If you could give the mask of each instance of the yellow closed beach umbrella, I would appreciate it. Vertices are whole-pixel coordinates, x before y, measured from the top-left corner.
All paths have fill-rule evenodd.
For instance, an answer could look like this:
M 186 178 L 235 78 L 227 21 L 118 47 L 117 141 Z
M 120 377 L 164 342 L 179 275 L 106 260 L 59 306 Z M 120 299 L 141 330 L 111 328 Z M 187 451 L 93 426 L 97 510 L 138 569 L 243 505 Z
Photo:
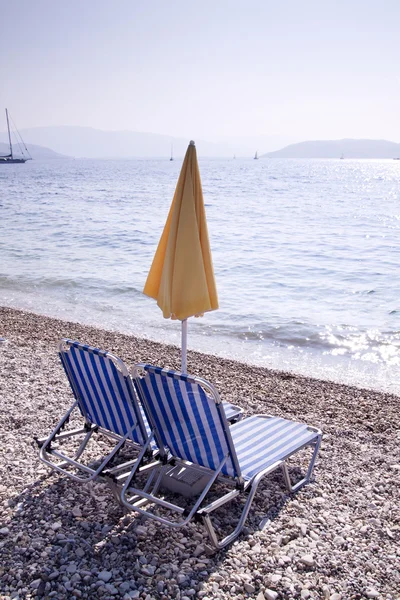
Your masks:
M 144 293 L 156 300 L 163 313 L 164 318 L 179 319 L 182 323 L 182 373 L 187 371 L 186 353 L 187 349 L 187 318 L 193 316 L 202 316 L 204 312 L 218 309 L 218 300 L 210 250 L 203 197 L 195 144 L 192 140 L 187 150 L 166 223 L 145 284 Z

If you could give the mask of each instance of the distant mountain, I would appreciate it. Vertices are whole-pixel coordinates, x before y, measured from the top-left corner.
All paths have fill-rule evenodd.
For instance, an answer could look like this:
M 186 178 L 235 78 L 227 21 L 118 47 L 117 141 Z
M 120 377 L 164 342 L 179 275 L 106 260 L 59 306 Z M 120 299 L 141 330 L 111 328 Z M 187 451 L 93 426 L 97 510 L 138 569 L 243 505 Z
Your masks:
M 164 157 L 169 158 L 172 144 L 174 157 L 178 158 L 184 156 L 190 139 L 150 133 L 127 131 L 106 131 L 85 127 L 59 126 L 61 127 L 40 127 L 21 130 L 22 137 L 26 143 L 35 144 L 51 148 L 60 153 L 75 157 L 98 158 Z M 276 136 L 255 136 L 253 137 L 231 137 L 221 138 L 216 142 L 211 142 L 195 138 L 199 157 L 224 157 L 233 158 L 233 155 L 252 158 L 257 149 L 259 153 L 268 150 L 274 150 L 293 140 Z M 0 140 L 6 142 L 6 135 L 4 131 L 0 136 Z
M 173 152 L 175 157 L 183 156 L 190 140 L 171 137 L 157 134 L 126 131 L 104 131 L 86 127 L 59 126 L 61 127 L 44 127 L 21 130 L 21 135 L 25 142 L 34 143 L 53 148 L 58 152 L 76 157 L 93 158 L 120 158 L 169 156 L 171 151 L 171 143 L 173 147 Z M 213 144 L 196 140 L 196 145 L 202 149 L 202 153 L 214 156 L 219 154 Z
M 28 151 L 33 159 L 60 159 L 71 158 L 69 157 L 55 152 L 49 148 L 35 145 L 31 144 L 27 144 Z M 0 155 L 4 156 L 5 155 L 9 154 L 9 144 L 0 142 Z M 16 157 L 21 157 L 22 153 L 17 145 L 13 145 L 13 152 Z
M 307 141 L 289 145 L 280 150 L 264 154 L 261 158 L 265 157 L 278 158 L 339 158 L 342 156 L 345 158 L 395 158 L 400 157 L 400 144 L 384 140 L 373 140 L 363 139 L 359 140 L 351 139 L 341 139 L 343 140 Z

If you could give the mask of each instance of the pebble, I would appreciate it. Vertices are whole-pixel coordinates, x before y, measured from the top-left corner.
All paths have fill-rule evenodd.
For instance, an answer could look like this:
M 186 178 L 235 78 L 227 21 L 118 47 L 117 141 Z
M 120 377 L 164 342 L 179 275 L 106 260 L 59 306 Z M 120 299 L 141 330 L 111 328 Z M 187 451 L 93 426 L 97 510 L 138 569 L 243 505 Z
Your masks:
M 102 581 L 103 582 L 108 582 L 112 577 L 112 573 L 108 571 L 102 571 L 98 573 L 98 579 Z
M 139 536 L 147 536 L 147 530 L 146 528 L 141 526 L 137 526 L 135 530 L 136 535 Z
M 346 541 L 342 536 L 338 536 L 334 538 L 333 542 L 336 546 L 340 546 L 346 543 Z
M 156 566 L 148 565 L 144 566 L 143 566 L 141 570 L 142 573 L 148 576 L 153 576 L 156 570 Z
M 368 588 L 365 593 L 365 596 L 368 598 L 375 598 L 379 597 L 379 593 L 376 589 L 372 588 Z
M 131 586 L 129 582 L 123 582 L 119 585 L 119 589 L 122 591 L 126 591 L 125 592 L 129 590 Z
M 198 544 L 193 553 L 193 556 L 196 557 L 197 557 L 204 553 L 204 545 L 200 544 Z
M 306 566 L 311 567 L 314 565 L 315 561 L 314 562 L 314 558 L 312 555 L 306 554 L 308 555 L 304 555 L 300 558 L 300 562 Z
M 267 588 L 263 591 L 263 595 L 265 599 L 266 600 L 275 600 L 277 599 L 279 595 L 278 592 L 275 591 Z M 258 597 L 257 600 L 259 600 Z
M 262 519 L 259 524 L 259 529 L 262 531 L 266 529 L 270 526 L 271 522 L 271 520 L 270 519 L 266 517 L 267 518 Z
M 35 580 L 30 583 L 30 587 L 35 590 L 38 588 L 42 581 L 40 578 Z

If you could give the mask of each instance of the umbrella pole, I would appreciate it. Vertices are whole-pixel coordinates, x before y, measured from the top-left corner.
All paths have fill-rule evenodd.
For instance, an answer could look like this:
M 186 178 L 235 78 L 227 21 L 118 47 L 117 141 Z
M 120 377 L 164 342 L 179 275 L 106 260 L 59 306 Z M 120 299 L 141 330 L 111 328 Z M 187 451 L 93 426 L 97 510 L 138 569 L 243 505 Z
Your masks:
M 187 319 L 183 319 L 181 323 L 181 352 L 182 356 L 181 365 L 181 369 L 182 373 L 187 373 Z

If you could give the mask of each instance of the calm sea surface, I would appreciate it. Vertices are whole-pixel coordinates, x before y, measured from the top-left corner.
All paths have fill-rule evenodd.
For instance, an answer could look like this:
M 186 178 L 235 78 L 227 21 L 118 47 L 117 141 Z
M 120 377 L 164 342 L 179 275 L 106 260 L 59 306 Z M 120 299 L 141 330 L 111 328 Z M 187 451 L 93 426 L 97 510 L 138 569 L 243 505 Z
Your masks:
M 220 308 L 200 319 L 189 319 L 188 349 L 194 349 L 263 366 L 400 393 L 400 160 L 216 160 L 199 159 Z M 141 293 L 169 209 L 182 160 L 101 160 L 33 161 L 24 165 L 0 165 L 0 304 L 134 334 L 163 342 L 180 344 L 180 323 L 164 320 L 155 302 Z

